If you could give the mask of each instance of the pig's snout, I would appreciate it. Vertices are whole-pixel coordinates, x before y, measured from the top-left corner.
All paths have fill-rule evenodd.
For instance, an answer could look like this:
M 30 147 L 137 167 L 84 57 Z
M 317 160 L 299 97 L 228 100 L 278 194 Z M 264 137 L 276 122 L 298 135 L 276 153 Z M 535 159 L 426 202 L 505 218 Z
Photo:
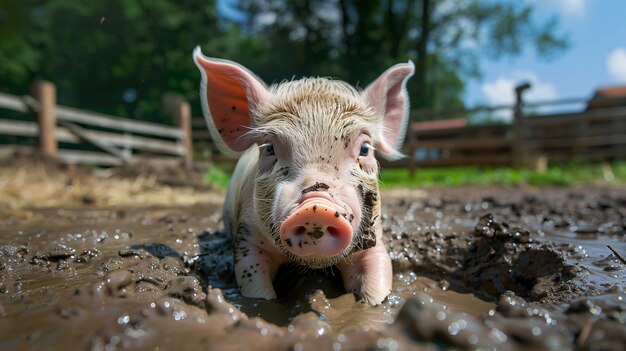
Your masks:
M 329 257 L 338 255 L 346 249 L 352 240 L 353 230 L 351 225 L 333 202 L 323 197 L 310 197 L 303 201 L 282 224 L 280 228 L 280 238 L 284 247 L 293 254 L 299 256 L 324 256 Z

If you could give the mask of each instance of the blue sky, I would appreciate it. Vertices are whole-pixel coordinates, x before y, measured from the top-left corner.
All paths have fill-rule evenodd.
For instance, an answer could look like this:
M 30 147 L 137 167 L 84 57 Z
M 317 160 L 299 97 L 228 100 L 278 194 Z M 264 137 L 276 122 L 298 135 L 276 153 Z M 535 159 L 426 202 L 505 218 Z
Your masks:
M 527 94 L 527 100 L 543 101 L 562 98 L 589 97 L 597 87 L 605 86 L 626 85 L 626 0 L 558 0 L 534 1 L 526 0 L 536 6 L 538 19 L 556 14 L 559 18 L 561 30 L 569 35 L 571 43 L 570 49 L 550 60 L 539 59 L 529 47 L 521 56 L 511 59 L 506 59 L 495 62 L 486 60 L 482 62 L 483 77 L 468 84 L 466 94 L 466 103 L 470 106 L 481 104 L 507 104 L 513 101 L 512 89 L 519 81 L 530 80 L 534 87 Z

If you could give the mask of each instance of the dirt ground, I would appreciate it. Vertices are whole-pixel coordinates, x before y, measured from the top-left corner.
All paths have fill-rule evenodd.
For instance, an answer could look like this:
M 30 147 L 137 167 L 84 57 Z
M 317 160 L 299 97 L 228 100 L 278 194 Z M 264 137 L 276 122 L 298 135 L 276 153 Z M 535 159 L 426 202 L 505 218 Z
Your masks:
M 69 169 L 59 164 L 12 159 L 0 162 L 0 350 L 49 349 L 113 350 L 117 349 L 320 350 L 500 349 L 505 350 L 626 349 L 626 265 L 607 246 L 626 256 L 626 189 L 594 186 L 566 188 L 531 188 L 471 187 L 391 190 L 383 192 L 383 227 L 394 265 L 393 293 L 379 306 L 369 307 L 344 292 L 338 273 L 332 270 L 305 272 L 297 267 L 282 267 L 275 282 L 279 298 L 273 301 L 246 299 L 239 294 L 234 280 L 231 239 L 220 231 L 223 192 L 203 184 L 196 174 L 179 169 L 118 170 L 108 171 Z

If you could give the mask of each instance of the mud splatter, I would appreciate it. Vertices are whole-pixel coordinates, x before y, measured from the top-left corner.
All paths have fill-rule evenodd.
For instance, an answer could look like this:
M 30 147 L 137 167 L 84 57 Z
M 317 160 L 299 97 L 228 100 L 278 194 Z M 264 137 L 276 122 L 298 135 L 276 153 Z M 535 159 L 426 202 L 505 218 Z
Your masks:
M 374 247 L 376 244 L 376 227 L 379 216 L 374 212 L 378 205 L 378 192 L 365 187 L 361 184 L 357 184 L 357 189 L 362 199 L 362 216 L 357 235 L 355 238 L 356 244 L 353 249 L 352 252 L 368 249 Z M 349 220 L 351 223 L 354 217 L 351 213 Z

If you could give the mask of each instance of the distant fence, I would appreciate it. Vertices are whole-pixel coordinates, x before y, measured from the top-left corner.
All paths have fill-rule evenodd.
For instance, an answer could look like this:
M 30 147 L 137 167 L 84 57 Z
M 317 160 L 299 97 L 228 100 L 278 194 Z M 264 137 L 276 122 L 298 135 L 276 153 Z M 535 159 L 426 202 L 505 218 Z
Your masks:
M 182 100 L 175 103 L 173 110 L 178 126 L 170 126 L 127 119 L 56 105 L 56 89 L 53 83 L 40 81 L 33 85 L 33 96 L 16 96 L 0 93 L 0 108 L 33 116 L 34 121 L 3 118 L 0 111 L 0 135 L 36 138 L 42 154 L 73 164 L 119 165 L 140 160 L 150 160 L 180 162 L 190 165 L 193 160 L 193 144 L 191 130 L 191 116 L 189 104 Z M 87 144 L 98 151 L 85 150 L 76 144 Z
M 565 161 L 573 158 L 593 162 L 601 161 L 622 160 L 626 158 L 626 107 L 615 107 L 589 110 L 578 113 L 556 114 L 532 116 L 523 119 L 523 155 L 534 156 L 542 155 L 553 161 Z
M 235 160 L 229 158 L 222 154 L 217 148 L 215 144 L 212 140 L 205 120 L 203 117 L 193 117 L 191 121 L 192 129 L 192 137 L 194 149 L 194 155 L 199 162 L 206 162 L 222 164 L 225 163 L 231 163 L 234 165 Z
M 403 160 L 390 163 L 387 166 L 396 167 L 440 167 L 470 165 L 485 165 L 500 166 L 511 165 L 513 149 L 512 138 L 510 127 L 506 125 L 471 125 L 457 128 L 419 129 L 413 126 L 409 128 L 405 150 L 407 157 Z
M 428 116 L 439 119 L 443 115 L 461 116 L 466 121 L 469 114 L 490 113 L 494 111 L 507 111 L 513 115 L 513 121 L 508 123 L 457 126 L 451 127 L 440 126 L 422 127 L 419 122 L 413 122 L 408 128 L 404 151 L 408 157 L 402 160 L 393 162 L 382 162 L 385 167 L 407 167 L 413 172 L 420 167 L 439 167 L 473 165 L 484 166 L 527 166 L 543 168 L 549 162 L 564 162 L 574 160 L 593 162 L 621 160 L 626 159 L 626 106 L 584 109 L 574 113 L 540 113 L 536 111 L 553 110 L 562 105 L 587 104 L 588 99 L 570 99 L 524 104 L 519 93 L 516 105 L 483 107 L 473 109 L 425 110 L 412 112 L 412 119 Z M 594 98 L 594 102 L 611 100 Z

